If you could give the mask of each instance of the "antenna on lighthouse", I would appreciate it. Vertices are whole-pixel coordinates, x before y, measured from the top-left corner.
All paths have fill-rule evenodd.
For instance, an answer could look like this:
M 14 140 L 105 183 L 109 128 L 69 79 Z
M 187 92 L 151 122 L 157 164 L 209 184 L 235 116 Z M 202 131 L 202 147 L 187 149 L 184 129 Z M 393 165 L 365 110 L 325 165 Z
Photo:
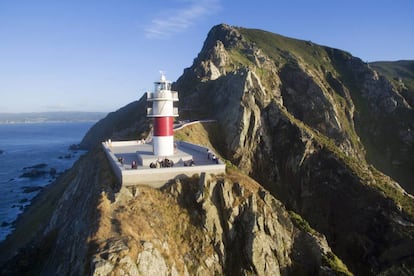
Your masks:
M 165 72 L 161 70 L 159 70 L 160 76 L 161 74 L 160 80 L 161 82 L 165 82 L 166 81 Z

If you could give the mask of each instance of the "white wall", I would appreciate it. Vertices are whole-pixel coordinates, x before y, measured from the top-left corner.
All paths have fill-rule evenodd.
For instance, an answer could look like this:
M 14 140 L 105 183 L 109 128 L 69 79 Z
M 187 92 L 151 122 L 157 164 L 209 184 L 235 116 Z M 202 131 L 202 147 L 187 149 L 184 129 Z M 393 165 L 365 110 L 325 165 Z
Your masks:
M 113 171 L 120 183 L 126 186 L 141 185 L 145 185 L 158 188 L 164 185 L 165 183 L 174 178 L 181 175 L 185 175 L 190 177 L 196 173 L 200 174 L 204 172 L 208 174 L 216 174 L 225 173 L 225 164 L 221 161 L 217 164 L 183 167 L 159 168 L 146 168 L 138 167 L 138 169 L 128 170 L 123 170 L 115 155 L 112 152 L 108 143 L 103 141 L 102 145 L 105 153 Z M 208 148 L 185 142 L 179 142 L 184 146 L 190 147 L 195 150 L 205 152 Z M 126 145 L 128 142 L 112 142 L 112 146 L 118 145 Z M 136 145 L 137 141 L 131 141 Z

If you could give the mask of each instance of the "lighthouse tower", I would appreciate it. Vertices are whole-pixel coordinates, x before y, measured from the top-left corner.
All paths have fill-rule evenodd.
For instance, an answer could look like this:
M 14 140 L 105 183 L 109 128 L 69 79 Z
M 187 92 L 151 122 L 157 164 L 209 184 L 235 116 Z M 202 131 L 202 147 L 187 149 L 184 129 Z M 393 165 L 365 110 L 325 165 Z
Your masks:
M 178 108 L 174 106 L 174 102 L 178 102 L 178 91 L 171 91 L 171 82 L 166 80 L 165 75 L 161 73 L 160 81 L 154 82 L 155 87 L 153 92 L 147 92 L 147 102 L 148 106 L 147 111 L 147 117 L 153 118 L 153 153 L 155 156 L 164 157 L 174 155 L 174 138 L 173 127 L 174 117 L 178 117 Z

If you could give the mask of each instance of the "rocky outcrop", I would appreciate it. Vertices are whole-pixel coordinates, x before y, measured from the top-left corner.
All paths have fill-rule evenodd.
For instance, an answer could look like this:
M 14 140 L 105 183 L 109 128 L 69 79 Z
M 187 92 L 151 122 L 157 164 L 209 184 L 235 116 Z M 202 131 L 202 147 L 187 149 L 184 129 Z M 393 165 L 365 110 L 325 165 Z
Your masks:
M 231 169 L 225 176 L 184 178 L 170 183 L 160 190 L 143 187 L 128 189 L 117 186 L 101 151 L 92 151 L 59 180 L 61 191 L 54 197 L 46 191 L 43 197 L 54 199 L 48 208 L 38 208 L 36 214 L 49 214 L 28 233 L 28 227 L 17 227 L 14 242 L 24 235 L 37 238 L 1 269 L 3 274 L 18 274 L 32 266 L 41 274 L 135 274 L 183 275 L 240 274 L 275 275 L 282 274 L 349 274 L 347 267 L 354 273 L 364 275 L 376 274 L 393 275 L 413 273 L 414 199 L 399 184 L 383 173 L 388 173 L 406 189 L 412 191 L 414 137 L 411 133 L 414 126 L 413 111 L 405 96 L 391 83 L 360 60 L 342 51 L 261 31 L 218 25 L 210 31 L 199 55 L 174 85 L 180 93 L 181 119 L 217 119 L 218 126 L 205 129 L 205 143 L 217 148 L 217 152 L 240 170 Z M 100 121 L 84 138 L 82 147 L 92 147 L 107 139 L 140 139 L 148 133 L 149 125 L 145 118 L 145 96 Z
M 177 82 L 178 90 L 187 96 L 180 102 L 185 106 L 207 107 L 214 111 L 203 110 L 203 116 L 216 118 L 224 132 L 222 138 L 225 144 L 223 155 L 254 178 L 291 209 L 301 214 L 319 231 L 325 234 L 335 250 L 354 271 L 366 274 L 386 271 L 390 268 L 408 266 L 412 259 L 406 252 L 414 249 L 411 241 L 414 220 L 413 199 L 400 186 L 367 163 L 365 158 L 381 169 L 382 159 L 392 163 L 391 156 L 398 156 L 398 163 L 405 176 L 411 174 L 413 141 L 407 133 L 414 123 L 413 110 L 386 79 L 379 75 L 358 59 L 345 52 L 256 30 L 250 30 L 220 25 L 212 29 L 207 38 L 203 51 Z M 202 65 L 213 61 L 215 56 L 226 56 L 225 62 L 215 64 L 220 74 L 213 79 L 208 75 L 200 74 Z M 401 182 L 411 192 L 411 182 Z M 191 93 L 185 83 L 192 83 Z M 390 128 L 398 128 L 398 134 Z M 213 47 L 219 44 L 226 47 Z
M 332 252 L 324 236 L 313 230 L 296 214 L 293 219 L 281 203 L 247 176 L 234 172 L 221 176 L 212 177 L 204 175 L 178 179 L 164 186 L 161 191 L 143 186 L 130 188 L 120 187 L 114 181 L 102 152 L 94 151 L 77 163 L 64 179 L 68 182 L 60 198 L 52 198 L 53 194 L 47 195 L 50 200 L 58 200 L 48 221 L 37 230 L 37 235 L 33 242 L 2 267 L 2 274 L 18 274 L 29 269 L 43 275 L 67 274 L 86 275 L 184 275 L 241 274 L 272 275 L 306 273 L 327 275 L 337 273 L 350 274 L 346 267 Z M 17 228 L 17 234 L 28 229 Z
M 176 204 L 181 205 L 177 210 L 188 212 L 185 221 L 181 221 L 180 215 L 168 218 L 180 223 L 165 226 L 159 231 L 158 227 L 164 224 L 165 214 L 161 212 L 164 206 L 158 206 L 158 210 L 151 210 L 161 217 L 146 217 L 150 229 L 138 231 L 135 227 L 143 229 L 145 227 L 135 225 L 127 235 L 125 222 L 120 222 L 118 231 L 113 231 L 106 239 L 95 240 L 99 249 L 91 255 L 91 275 L 106 275 L 110 273 L 125 273 L 133 275 L 187 275 L 236 274 L 253 273 L 259 275 L 274 275 L 300 272 L 328 274 L 333 273 L 349 273 L 344 265 L 337 258 L 335 265 L 326 261 L 329 255 L 335 257 L 323 236 L 313 230 L 297 228 L 281 203 L 251 180 L 245 179 L 243 184 L 225 177 L 213 178 L 203 175 L 198 181 L 197 178 L 176 180 L 165 186 L 161 193 L 147 187 L 136 187 L 132 192 L 124 188 L 115 195 L 115 201 L 109 205 L 116 221 L 125 212 L 126 204 L 143 212 L 147 203 L 155 205 L 169 197 L 167 208 L 173 209 L 177 208 Z M 145 194 L 151 194 L 152 201 L 148 203 Z M 173 233 L 168 230 L 171 226 L 178 226 Z M 169 238 L 172 234 L 180 240 Z M 120 236 L 114 238 L 115 232 Z M 188 225 L 192 229 L 190 235 Z M 234 174 L 232 179 L 238 179 Z
M 319 46 L 312 43 L 290 39 L 257 30 L 249 30 L 220 25 L 212 29 L 208 36 L 201 52 L 191 67 L 187 69 L 177 82 L 178 89 L 183 97 L 180 103 L 187 110 L 191 108 L 200 112 L 198 116 L 213 116 L 221 121 L 229 129 L 227 137 L 238 135 L 237 124 L 240 120 L 247 130 L 251 118 L 254 125 L 258 125 L 258 112 L 253 113 L 255 118 L 248 117 L 250 111 L 257 107 L 260 111 L 273 102 L 277 103 L 297 119 L 326 136 L 344 153 L 359 160 L 367 160 L 396 179 L 410 192 L 414 191 L 411 181 L 414 161 L 412 157 L 414 141 L 410 134 L 413 128 L 414 112 L 390 82 L 370 68 L 360 60 L 343 51 Z M 219 72 L 212 77 L 205 64 L 214 64 L 214 72 Z M 234 150 L 233 144 L 229 141 L 227 144 Z M 192 118 L 198 114 L 192 113 L 188 117 Z M 247 99 L 249 108 L 244 107 Z M 234 105 L 229 105 L 229 101 L 234 101 Z M 398 132 L 391 130 L 397 126 Z M 257 137 L 250 137 L 255 141 Z
M 328 52 L 335 68 L 341 74 L 347 76 L 341 80 L 348 87 L 353 87 L 350 90 L 353 100 L 357 106 L 357 115 L 355 118 L 355 126 L 361 141 L 364 145 L 367 153 L 366 159 L 382 171 L 395 179 L 410 193 L 414 193 L 414 188 L 412 183 L 414 168 L 414 137 L 411 132 L 414 126 L 414 112 L 412 108 L 400 93 L 398 87 L 390 82 L 390 80 L 373 70 L 359 59 L 344 54 L 339 51 L 331 50 Z
M 167 192 L 175 196 L 183 207 L 193 211 L 197 210 L 196 216 L 200 225 L 204 230 L 206 241 L 214 246 L 215 254 L 209 262 L 222 267 L 216 272 L 232 275 L 236 275 L 252 273 L 259 275 L 277 275 L 302 271 L 309 273 L 332 273 L 336 272 L 349 273 L 343 265 L 343 272 L 337 267 L 329 267 L 323 257 L 332 253 L 324 237 L 316 232 L 299 229 L 292 223 L 290 216 L 282 204 L 257 184 L 250 181 L 249 188 L 239 182 L 234 182 L 227 178 L 213 178 L 203 175 L 196 186 L 188 187 L 186 183 L 178 181 L 164 188 Z
M 369 66 L 383 75 L 391 82 L 400 95 L 404 97 L 408 104 L 412 107 L 414 106 L 414 61 L 410 60 L 398 60 L 400 61 L 386 62 L 375 62 L 369 63 Z

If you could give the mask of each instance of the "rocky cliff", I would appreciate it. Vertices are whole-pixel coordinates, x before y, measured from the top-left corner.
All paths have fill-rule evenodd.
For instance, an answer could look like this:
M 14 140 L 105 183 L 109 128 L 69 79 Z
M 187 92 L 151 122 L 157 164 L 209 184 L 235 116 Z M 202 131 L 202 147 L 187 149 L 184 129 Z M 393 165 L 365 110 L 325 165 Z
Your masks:
M 201 176 L 173 181 L 160 190 L 141 187 L 129 190 L 118 187 L 100 150 L 93 150 L 53 186 L 55 190 L 43 194 L 45 203 L 49 197 L 55 199 L 48 209 L 35 204 L 28 210 L 42 218 L 27 236 L 36 237 L 36 241 L 28 244 L 14 259 L 3 266 L 3 273 L 22 272 L 32 266 L 45 274 L 169 274 L 173 275 L 246 274 L 270 275 L 279 274 L 350 274 L 348 270 L 359 275 L 382 274 L 386 275 L 411 274 L 414 270 L 414 199 L 408 192 L 413 192 L 414 156 L 414 115 L 411 103 L 412 91 L 402 87 L 395 75 L 377 69 L 385 64 L 367 64 L 343 51 L 258 30 L 219 25 L 210 31 L 200 53 L 173 86 L 180 92 L 180 119 L 217 119 L 215 126 L 195 125 L 178 133 L 177 137 L 211 145 L 228 163 L 230 169 L 226 175 L 212 177 Z M 82 146 L 92 147 L 107 139 L 139 139 L 148 133 L 149 125 L 145 117 L 145 98 L 108 115 L 83 138 Z M 27 220 L 22 219 L 14 235 L 2 245 L 6 256 L 15 255 L 15 245 L 26 229 Z M 404 74 L 402 82 L 409 86 L 411 74 Z
M 56 201 L 51 212 L 42 214 L 48 218 L 45 223 L 28 229 L 25 220 L 21 221 L 15 233 L 3 247 L 3 258 L 6 252 L 11 255 L 12 244 L 19 235 L 30 235 L 35 238 L 2 267 L 1 274 L 8 275 L 40 274 L 45 275 L 181 275 L 244 274 L 273 275 L 291 273 L 320 274 L 349 273 L 346 267 L 331 250 L 324 236 L 314 230 L 297 214 L 287 212 L 282 203 L 250 178 L 232 170 L 226 175 L 212 177 L 204 175 L 172 181 L 159 190 L 142 186 L 127 189 L 118 185 L 111 174 L 103 152 L 95 149 L 76 164 L 56 186 L 65 186 L 61 192 L 47 190 L 42 196 Z M 28 211 L 31 216 L 43 205 L 35 203 Z
M 223 155 L 269 190 L 289 208 L 304 216 L 319 231 L 325 234 L 336 252 L 354 271 L 365 274 L 370 273 L 389 272 L 412 263 L 414 246 L 413 241 L 413 197 L 408 194 L 393 180 L 376 169 L 382 170 L 399 181 L 407 191 L 412 191 L 414 137 L 412 131 L 414 124 L 413 109 L 392 82 L 349 53 L 308 42 L 291 39 L 262 31 L 219 25 L 211 30 L 202 50 L 191 66 L 175 84 L 185 98 L 181 102 L 184 107 L 191 106 L 201 110 L 195 115 L 218 119 L 221 126 L 225 145 Z

